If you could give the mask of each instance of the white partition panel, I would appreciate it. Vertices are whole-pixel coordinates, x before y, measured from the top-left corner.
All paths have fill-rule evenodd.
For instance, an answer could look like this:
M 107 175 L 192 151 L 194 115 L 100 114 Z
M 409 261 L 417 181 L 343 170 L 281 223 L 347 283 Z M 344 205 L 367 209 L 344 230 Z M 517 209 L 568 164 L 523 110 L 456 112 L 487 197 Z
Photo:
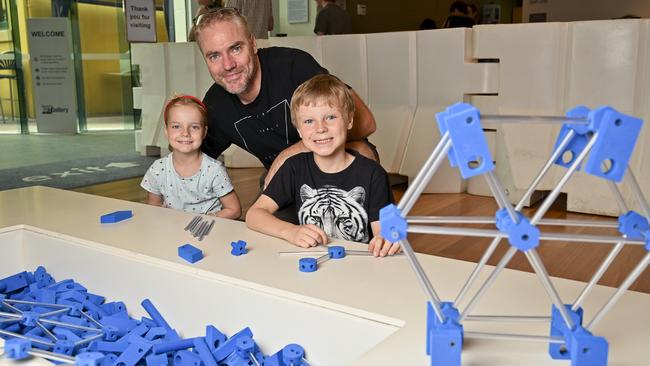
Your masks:
M 381 165 L 389 172 L 398 172 L 403 157 L 411 127 L 416 105 L 416 32 L 400 32 L 398 33 L 387 33 L 371 34 L 366 36 L 368 67 L 368 88 L 369 92 L 368 105 L 376 120 L 377 126 L 376 132 L 368 139 L 378 147 Z M 375 62 L 371 60 L 381 60 L 381 62 Z
M 326 68 L 332 74 L 337 76 L 354 89 L 357 94 L 367 103 L 368 99 L 368 84 L 367 69 L 366 40 L 365 35 L 341 35 L 339 36 L 321 36 L 322 56 L 321 65 Z
M 269 46 L 274 46 L 296 48 L 304 51 L 310 54 L 314 59 L 320 63 L 322 62 L 321 37 L 313 36 L 302 36 L 298 37 L 274 37 L 270 38 L 267 44 Z M 257 46 L 261 47 L 259 41 Z

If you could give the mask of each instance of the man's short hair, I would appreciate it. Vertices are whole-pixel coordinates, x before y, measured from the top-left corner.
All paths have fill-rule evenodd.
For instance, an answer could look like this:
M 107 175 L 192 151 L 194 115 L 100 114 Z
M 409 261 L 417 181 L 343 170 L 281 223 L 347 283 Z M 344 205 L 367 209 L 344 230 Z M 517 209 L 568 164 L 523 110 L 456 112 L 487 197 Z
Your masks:
M 204 29 L 217 22 L 232 22 L 237 24 L 244 29 L 246 37 L 250 38 L 252 34 L 245 17 L 235 8 L 226 7 L 224 8 L 218 8 L 210 10 L 195 17 L 193 21 L 193 26 L 190 31 L 189 38 L 190 41 L 198 41 L 199 35 Z
M 298 110 L 302 106 L 312 106 L 324 101 L 330 106 L 338 108 L 346 118 L 350 118 L 355 112 L 355 106 L 348 86 L 335 76 L 328 74 L 319 74 L 301 84 L 294 92 L 292 97 L 290 106 L 292 118 L 292 123 L 297 126 L 296 119 Z

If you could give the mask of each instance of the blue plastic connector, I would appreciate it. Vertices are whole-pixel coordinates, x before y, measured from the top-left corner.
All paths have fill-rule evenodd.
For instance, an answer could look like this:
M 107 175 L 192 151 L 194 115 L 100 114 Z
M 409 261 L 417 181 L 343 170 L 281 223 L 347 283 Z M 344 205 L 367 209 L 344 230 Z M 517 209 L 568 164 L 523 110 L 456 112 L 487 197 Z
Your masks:
M 199 355 L 204 366 L 217 366 L 217 363 L 212 354 L 206 343 L 205 339 L 203 337 L 194 338 L 194 349 Z
M 86 352 L 80 353 L 75 357 L 75 366 L 100 366 L 104 358 L 104 354 L 100 352 Z
M 302 272 L 314 272 L 316 271 L 318 267 L 317 260 L 314 258 L 302 258 L 300 259 L 299 260 L 299 271 Z
M 252 338 L 253 336 L 251 329 L 247 327 L 233 335 L 214 351 L 213 354 L 218 363 L 222 361 L 236 350 L 237 341 L 241 338 Z
M 567 346 L 571 361 L 571 366 L 607 366 L 608 362 L 608 343 L 604 337 L 593 336 L 590 332 L 578 325 L 567 337 Z
M 178 256 L 182 258 L 191 263 L 199 262 L 203 257 L 203 253 L 200 249 L 195 247 L 188 243 L 178 247 Z
M 496 226 L 501 232 L 508 235 L 508 239 L 510 244 L 523 252 L 535 248 L 539 245 L 539 240 L 540 230 L 535 226 L 531 225 L 527 217 L 517 211 L 518 222 L 514 223 L 507 210 L 504 208 L 497 211 L 496 215 Z
M 149 315 L 159 326 L 164 328 L 169 331 L 172 330 L 171 326 L 165 320 L 157 309 L 149 299 L 144 299 L 141 303 L 141 305 Z
M 206 331 L 205 340 L 209 349 L 212 352 L 221 346 L 227 339 L 226 335 L 224 334 L 215 327 L 211 325 L 206 326 Z
M 38 287 L 40 288 L 48 286 L 54 283 L 56 283 L 55 282 L 51 275 L 49 275 L 44 267 L 40 266 L 34 271 L 34 278 Z
M 30 311 L 23 311 L 21 321 L 20 321 L 23 325 L 28 326 L 36 326 L 36 322 L 38 322 L 40 318 L 40 314 L 36 312 Z
M 123 210 L 121 211 L 117 211 L 107 214 L 101 216 L 100 219 L 100 223 L 104 224 L 107 223 L 115 223 L 126 220 L 132 217 L 134 213 L 130 210 Z
M 571 332 L 567 327 L 558 309 L 553 304 L 552 308 L 550 328 L 550 337 L 562 337 L 566 339 L 567 334 Z M 554 359 L 570 359 L 569 348 L 561 344 L 551 343 L 549 345 L 549 355 Z M 572 304 L 565 304 L 566 311 L 573 323 L 580 327 L 583 321 L 583 309 L 579 308 L 575 311 L 572 310 Z
M 168 366 L 169 364 L 168 359 L 166 354 L 158 354 L 160 355 L 153 354 L 149 354 L 149 355 L 145 357 L 146 366 Z
M 130 366 L 134 366 L 147 354 L 153 345 L 144 343 L 131 343 L 126 349 L 117 359 L 114 364 L 117 365 Z
M 247 254 L 248 250 L 246 248 L 247 243 L 246 242 L 242 240 L 238 240 L 237 242 L 231 242 L 231 248 L 232 246 L 231 254 L 234 256 L 239 256 Z
M 379 210 L 380 233 L 383 238 L 392 243 L 405 239 L 407 236 L 407 230 L 408 226 L 405 218 L 402 216 L 401 211 L 395 204 L 390 204 Z
M 445 317 L 445 321 L 441 323 L 434 311 L 430 302 L 427 302 L 427 326 L 426 349 L 427 355 L 431 356 L 431 366 L 460 366 L 464 331 L 462 326 L 459 322 L 460 312 L 449 302 L 441 302 L 441 309 Z
M 618 221 L 619 224 L 618 229 L 621 234 L 625 235 L 628 239 L 637 240 L 644 240 L 645 238 L 643 232 L 644 232 L 650 229 L 650 225 L 647 219 L 643 216 L 634 211 L 628 211 L 626 214 L 619 216 Z
M 10 293 L 24 288 L 29 286 L 33 281 L 30 281 L 31 276 L 30 276 L 29 272 L 23 271 L 25 272 L 18 273 L 0 280 L 0 288 L 4 288 L 3 293 Z
M 164 353 L 177 351 L 186 349 L 194 347 L 194 338 L 189 338 L 185 339 L 171 340 L 158 343 L 153 345 L 153 354 L 160 354 Z
M 590 113 L 590 119 L 595 126 L 598 126 L 598 135 L 597 140 L 594 145 L 584 166 L 584 171 L 592 175 L 616 182 L 620 182 L 623 178 L 640 132 L 643 122 L 642 120 L 631 116 L 625 115 L 608 106 L 604 106 L 595 110 Z
M 187 350 L 182 350 L 175 353 L 173 362 L 174 366 L 201 366 L 201 358 L 195 353 L 191 351 Z
M 333 259 L 340 259 L 345 257 L 346 255 L 346 251 L 344 247 L 342 246 L 331 246 L 329 247 L 328 248 L 328 253 L 330 258 Z
M 55 344 L 54 349 L 53 347 L 53 352 L 56 353 L 67 355 L 71 355 L 73 351 L 75 346 L 73 341 L 65 340 L 58 340 Z
M 13 338 L 5 341 L 4 348 L 4 352 L 7 358 L 18 360 L 23 359 L 29 357 L 29 350 L 30 352 L 32 347 L 32 343 L 30 340 L 17 338 Z
M 579 154 L 583 151 L 589 140 L 587 133 L 590 132 L 590 128 L 588 124 L 565 123 L 561 129 L 553 149 L 554 152 L 570 130 L 572 130 L 576 133 L 562 151 L 557 160 L 553 163 L 568 168 L 573 163 Z M 578 106 L 566 112 L 566 116 L 572 118 L 588 118 L 589 114 L 591 110 L 584 106 Z M 579 165 L 578 170 L 581 169 Z
M 458 167 L 463 178 L 466 179 L 492 171 L 494 169 L 494 165 L 484 133 L 480 121 L 480 115 L 478 109 L 467 103 L 457 103 L 447 108 L 445 111 L 436 114 L 436 118 L 441 136 L 448 132 L 452 143 L 452 147 L 448 154 L 450 163 L 452 167 Z
M 305 356 L 305 352 L 303 347 L 297 344 L 289 344 L 282 349 L 282 358 L 283 362 L 287 365 L 301 365 L 302 361 Z

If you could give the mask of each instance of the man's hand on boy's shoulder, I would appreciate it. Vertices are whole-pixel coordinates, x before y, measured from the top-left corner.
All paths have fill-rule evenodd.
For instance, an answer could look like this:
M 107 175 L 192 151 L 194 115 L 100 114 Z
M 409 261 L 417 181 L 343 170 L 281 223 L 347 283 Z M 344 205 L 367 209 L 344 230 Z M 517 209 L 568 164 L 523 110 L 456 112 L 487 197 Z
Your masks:
M 263 188 L 265 189 L 271 181 L 273 177 L 288 158 L 303 152 L 307 152 L 309 151 L 305 146 L 301 140 L 293 145 L 287 148 L 278 154 L 271 166 L 269 167 L 267 175 L 266 175 Z
M 324 231 L 316 225 L 294 225 L 286 231 L 287 232 L 282 235 L 284 239 L 300 247 L 308 248 L 323 244 L 323 245 L 328 243 L 329 239 Z
M 368 251 L 376 257 L 384 257 L 388 255 L 390 256 L 396 254 L 401 250 L 401 246 L 397 243 L 392 243 L 386 240 L 380 235 L 376 235 L 371 240 L 368 247 Z

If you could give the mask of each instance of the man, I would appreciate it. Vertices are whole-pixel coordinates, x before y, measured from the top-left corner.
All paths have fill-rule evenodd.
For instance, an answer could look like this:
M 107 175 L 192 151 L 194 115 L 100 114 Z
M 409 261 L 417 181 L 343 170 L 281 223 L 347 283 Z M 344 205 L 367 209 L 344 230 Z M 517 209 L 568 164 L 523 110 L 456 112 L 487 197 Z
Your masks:
M 289 104 L 294 90 L 303 82 L 317 74 L 328 73 L 308 53 L 296 49 L 275 47 L 257 50 L 255 38 L 248 29 L 246 21 L 236 9 L 226 8 L 202 15 L 196 22 L 195 31 L 197 41 L 211 75 L 215 82 L 205 95 L 204 102 L 208 108 L 208 133 L 202 148 L 210 156 L 217 157 L 233 143 L 247 150 L 257 157 L 269 171 L 264 181 L 264 188 L 279 168 L 288 157 L 307 150 L 301 141 L 296 130 L 292 125 Z M 364 139 L 375 131 L 375 122 L 371 113 L 358 95 L 351 90 L 357 111 L 354 117 L 353 129 L 349 133 L 347 147 L 358 151 L 365 156 L 377 160 L 372 145 Z
M 335 0 L 317 0 L 319 11 L 316 18 L 314 33 L 320 35 L 347 34 L 351 32 L 351 22 L 350 17 L 346 10 L 337 5 Z

